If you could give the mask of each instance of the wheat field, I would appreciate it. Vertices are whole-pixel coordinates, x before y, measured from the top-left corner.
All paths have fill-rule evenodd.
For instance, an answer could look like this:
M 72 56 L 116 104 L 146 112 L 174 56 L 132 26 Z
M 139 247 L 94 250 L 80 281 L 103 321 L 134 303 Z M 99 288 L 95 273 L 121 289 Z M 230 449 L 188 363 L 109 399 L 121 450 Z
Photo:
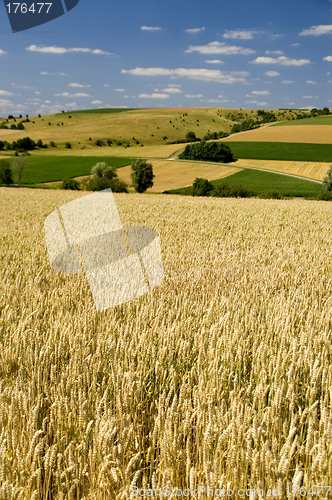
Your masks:
M 291 497 L 292 485 L 308 489 L 314 485 L 327 486 L 332 476 L 332 357 L 331 336 L 332 314 L 332 211 L 329 202 L 195 198 L 160 195 L 114 194 L 123 225 L 145 225 L 155 228 L 160 237 L 166 275 L 161 286 L 148 295 L 104 312 L 96 312 L 85 277 L 55 273 L 49 266 L 43 235 L 44 218 L 55 208 L 82 195 L 74 192 L 0 188 L 0 248 L 1 270 L 0 335 L 0 500 L 33 499 L 128 500 L 134 487 L 153 493 L 159 488 L 226 488 L 236 499 L 238 488 L 262 489 L 268 499 L 268 488 L 279 488 L 279 498 Z
M 153 170 L 155 177 L 153 187 L 147 190 L 150 192 L 162 192 L 170 189 L 174 189 L 191 185 L 197 177 L 209 179 L 209 181 L 227 177 L 241 170 L 233 166 L 235 164 L 230 164 L 230 166 L 210 163 L 166 160 L 152 160 Z M 118 177 L 131 185 L 131 165 L 118 169 Z
M 240 167 L 251 167 L 286 173 L 305 177 L 309 179 L 313 179 L 322 181 L 325 177 L 331 165 L 330 163 L 318 162 L 285 161 L 273 160 L 240 159 L 231 164 Z
M 332 140 L 332 125 L 306 125 L 296 126 L 289 124 L 290 125 L 276 126 L 265 126 L 259 129 L 251 130 L 237 134 L 234 134 L 222 140 L 228 142 L 235 141 L 282 142 L 305 143 L 327 144 L 331 144 Z

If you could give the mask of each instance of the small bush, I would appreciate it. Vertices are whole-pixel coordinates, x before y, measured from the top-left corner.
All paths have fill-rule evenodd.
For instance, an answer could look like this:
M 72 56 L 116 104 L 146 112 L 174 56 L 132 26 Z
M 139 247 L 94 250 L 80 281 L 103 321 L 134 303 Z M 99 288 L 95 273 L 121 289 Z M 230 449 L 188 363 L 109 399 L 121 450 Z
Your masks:
M 87 190 L 92 191 L 99 191 L 110 188 L 113 192 L 124 193 L 128 193 L 128 186 L 125 182 L 118 179 L 119 178 L 110 179 L 103 177 L 94 177 L 87 183 Z
M 229 184 L 225 181 L 217 185 L 211 193 L 211 196 L 216 197 L 228 197 L 245 198 L 249 197 L 253 195 L 252 191 L 243 186 L 239 184 L 235 185 Z
M 49 145 L 50 143 L 50 147 L 56 147 L 56 145 L 54 141 L 50 141 Z
M 270 189 L 265 191 L 259 195 L 259 198 L 266 199 L 281 199 L 284 197 L 276 190 Z
M 192 194 L 194 196 L 209 196 L 211 192 L 212 190 L 213 192 L 213 186 L 207 179 L 201 178 L 197 178 L 194 180 Z
M 70 142 L 66 142 L 65 144 L 65 148 L 69 149 L 73 148 L 72 147 Z
M 80 186 L 78 182 L 74 179 L 66 178 L 62 181 L 61 188 L 61 189 L 72 190 L 80 190 Z
M 97 139 L 95 142 L 95 145 L 100 147 L 104 145 L 104 143 L 101 139 Z
M 328 201 L 332 201 L 332 191 L 326 190 L 328 189 L 324 189 L 318 194 L 317 199 L 317 200 Z
M 0 161 L 0 184 L 9 185 L 13 184 L 11 166 L 8 160 L 3 159 L 1 160 Z

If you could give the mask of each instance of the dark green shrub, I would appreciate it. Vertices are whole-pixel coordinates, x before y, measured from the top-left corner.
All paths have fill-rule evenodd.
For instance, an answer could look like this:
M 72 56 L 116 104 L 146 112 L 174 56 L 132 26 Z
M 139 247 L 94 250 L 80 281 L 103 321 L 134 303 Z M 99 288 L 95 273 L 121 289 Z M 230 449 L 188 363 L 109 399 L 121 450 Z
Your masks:
M 119 180 L 118 178 L 108 179 L 104 177 L 94 177 L 87 183 L 87 190 L 92 191 L 99 191 L 110 188 L 114 192 L 124 193 L 128 193 L 127 184 L 123 181 Z
M 56 145 L 54 141 L 50 141 L 50 147 L 56 147 Z
M 239 184 L 230 184 L 225 181 L 223 181 L 215 187 L 213 191 L 211 192 L 211 196 L 216 197 L 227 197 L 246 198 L 251 196 L 254 194 L 250 190 Z
M 95 142 L 95 145 L 100 147 L 104 145 L 104 143 L 101 139 L 97 139 Z
M 270 189 L 265 191 L 259 195 L 259 198 L 266 199 L 281 199 L 284 197 L 276 190 Z
M 61 188 L 61 189 L 70 190 L 80 190 L 80 188 L 79 183 L 74 179 L 66 178 L 62 181 Z
M 228 146 L 221 142 L 212 142 L 200 141 L 202 142 L 188 144 L 183 152 L 178 157 L 182 159 L 187 159 L 209 161 L 226 163 L 234 161 L 233 154 Z
M 317 200 L 328 201 L 332 201 L 332 191 L 324 189 L 318 194 L 317 199 Z
M 207 179 L 201 178 L 197 178 L 194 180 L 192 194 L 194 196 L 209 196 L 211 192 L 212 190 L 213 192 L 213 186 Z
M 13 184 L 12 174 L 10 162 L 8 160 L 2 159 L 0 161 L 0 184 L 10 185 Z
M 70 147 L 72 147 L 70 142 L 66 142 L 65 144 L 65 148 L 70 149 L 72 148 Z
M 19 122 L 16 127 L 17 130 L 24 130 L 25 128 L 22 122 Z

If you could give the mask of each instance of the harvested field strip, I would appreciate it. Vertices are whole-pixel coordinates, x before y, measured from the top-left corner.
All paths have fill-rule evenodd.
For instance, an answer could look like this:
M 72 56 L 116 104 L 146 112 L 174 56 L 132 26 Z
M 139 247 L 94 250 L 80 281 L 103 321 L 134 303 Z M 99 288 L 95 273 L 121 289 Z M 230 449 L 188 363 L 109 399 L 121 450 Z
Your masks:
M 323 163 L 328 162 L 332 162 L 332 144 L 317 144 L 269 142 L 242 142 L 229 142 L 227 143 L 236 159 L 248 159 L 290 161 L 313 162 L 318 162 Z
M 73 156 L 85 157 L 92 156 L 97 156 L 104 157 L 108 155 L 112 157 L 124 157 L 147 158 L 167 158 L 185 147 L 185 145 L 178 144 L 174 145 L 162 145 L 147 146 L 141 147 L 138 146 L 126 148 L 119 146 L 105 147 L 89 146 L 84 149 L 72 149 L 72 150 L 57 148 L 56 153 L 57 156 L 68 156 L 71 152 Z M 54 156 L 54 149 L 48 148 L 49 149 L 36 150 L 31 156 L 37 155 L 40 156 Z
M 179 162 L 168 160 L 161 161 L 159 160 L 152 160 L 153 170 L 155 176 L 153 187 L 146 192 L 162 192 L 171 189 L 188 186 L 192 184 L 196 177 L 200 177 L 212 180 L 223 178 L 240 171 L 240 168 L 232 165 L 228 166 L 217 164 L 213 164 L 194 162 Z M 131 166 L 121 168 L 118 172 L 119 178 L 131 184 L 130 176 Z
M 270 160 L 264 160 L 240 159 L 236 162 L 231 164 L 241 167 L 251 167 L 278 172 L 288 173 L 291 174 L 322 181 L 330 167 L 330 163 L 301 162 L 280 161 Z
M 260 129 L 250 130 L 244 133 L 238 134 L 240 135 L 234 134 L 222 140 L 226 142 L 240 141 L 271 142 L 309 143 L 322 144 L 332 144 L 332 125 L 309 125 L 295 126 L 289 125 L 290 122 L 284 122 L 279 125 L 268 126 Z

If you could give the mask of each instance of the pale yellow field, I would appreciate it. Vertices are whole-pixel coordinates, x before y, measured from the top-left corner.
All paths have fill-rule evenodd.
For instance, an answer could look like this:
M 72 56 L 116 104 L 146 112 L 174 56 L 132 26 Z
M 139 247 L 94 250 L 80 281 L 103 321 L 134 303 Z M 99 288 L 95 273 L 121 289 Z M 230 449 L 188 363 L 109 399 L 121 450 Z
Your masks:
M 263 127 L 259 129 L 251 130 L 241 133 L 232 135 L 222 140 L 223 141 L 246 141 L 279 142 L 309 143 L 326 144 L 332 144 L 332 125 L 302 125 L 300 126 L 284 125 L 282 126 L 271 126 Z
M 278 499 L 287 499 L 285 487 L 328 485 L 332 476 L 331 343 L 332 301 L 332 211 L 330 202 L 196 198 L 161 195 L 114 195 L 123 224 L 154 227 L 160 236 L 165 272 L 164 282 L 149 295 L 105 311 L 96 313 L 85 275 L 58 274 L 50 268 L 43 233 L 44 218 L 55 208 L 84 194 L 71 192 L 0 188 L 0 349 L 0 497 L 7 500 L 129 500 L 131 486 L 142 489 L 210 487 L 214 490 L 263 489 L 263 495 L 250 498 L 268 498 L 267 489 L 279 487 Z M 311 498 L 325 498 L 325 493 Z
M 153 187 L 147 190 L 147 192 L 162 192 L 166 190 L 178 188 L 192 185 L 193 181 L 198 177 L 204 178 L 210 180 L 214 180 L 226 177 L 242 170 L 233 166 L 234 164 L 230 166 L 200 163 L 169 160 L 162 161 L 158 160 L 152 160 L 153 170 L 154 175 L 155 175 Z M 124 167 L 117 170 L 120 179 L 125 181 L 130 184 L 131 182 L 130 176 L 131 170 L 131 165 Z
M 88 147 L 82 150 L 83 149 L 50 148 L 31 151 L 31 155 L 46 156 L 50 155 L 63 156 L 111 156 L 147 158 L 166 158 L 183 149 L 185 145 L 174 144 L 172 145 L 158 145 L 139 147 L 140 146 L 126 148 L 117 146 L 111 147 Z
M 291 161 L 260 160 L 244 159 L 239 159 L 231 165 L 259 168 L 278 172 L 282 172 L 302 176 L 308 178 L 322 181 L 326 175 L 331 165 L 330 163 L 301 162 Z

